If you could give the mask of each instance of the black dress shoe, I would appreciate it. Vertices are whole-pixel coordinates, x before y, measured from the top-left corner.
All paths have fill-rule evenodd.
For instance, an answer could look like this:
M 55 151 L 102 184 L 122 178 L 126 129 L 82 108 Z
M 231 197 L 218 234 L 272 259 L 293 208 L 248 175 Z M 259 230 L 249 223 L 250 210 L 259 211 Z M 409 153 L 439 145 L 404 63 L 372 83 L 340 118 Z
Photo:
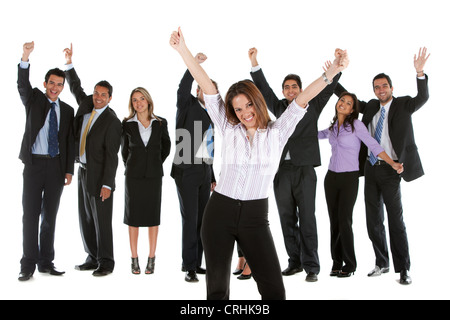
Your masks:
M 310 282 L 316 282 L 318 279 L 317 274 L 313 273 L 314 272 L 309 272 L 306 277 L 305 281 Z
M 354 275 L 354 271 L 352 272 L 348 272 L 342 271 L 336 276 L 339 278 L 343 278 L 352 277 L 350 276 Z
M 198 280 L 196 271 L 187 271 L 185 275 L 185 281 L 188 282 L 197 282 L 200 280 Z
M 94 271 L 92 275 L 96 277 L 100 277 L 108 275 L 112 273 L 112 270 L 108 269 L 104 267 L 100 266 Z
M 332 270 L 331 269 L 330 274 L 331 277 L 335 277 L 335 276 L 337 277 L 341 272 L 341 270 Z
M 41 273 L 47 273 L 51 275 L 60 276 L 66 273 L 64 272 L 66 271 L 59 271 L 53 266 L 49 266 L 45 267 L 38 267 L 38 271 Z
M 20 272 L 18 279 L 20 281 L 26 281 L 30 280 L 33 275 L 34 272 Z
M 80 265 L 76 265 L 75 268 L 77 270 L 81 271 L 85 271 L 96 270 L 98 267 L 98 265 L 93 263 L 89 263 L 87 262 Z
M 409 274 L 409 271 L 407 270 L 401 270 L 400 275 L 400 284 L 407 285 L 411 284 L 412 282 L 412 280 Z
M 201 267 L 197 267 L 195 271 L 198 274 L 206 274 L 206 269 L 205 269 Z M 183 272 L 187 272 L 186 268 L 183 265 L 181 271 Z
M 288 266 L 285 270 L 282 271 L 282 275 L 287 276 L 293 275 L 295 274 L 303 271 L 303 268 L 299 267 L 292 267 Z

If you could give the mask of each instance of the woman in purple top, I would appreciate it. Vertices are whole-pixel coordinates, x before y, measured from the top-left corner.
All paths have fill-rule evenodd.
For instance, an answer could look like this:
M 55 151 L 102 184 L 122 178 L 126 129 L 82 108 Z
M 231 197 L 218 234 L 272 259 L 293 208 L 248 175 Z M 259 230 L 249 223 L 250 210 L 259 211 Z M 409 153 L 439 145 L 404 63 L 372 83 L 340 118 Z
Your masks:
M 330 276 L 347 277 L 351 276 L 356 269 L 356 260 L 354 248 L 352 225 L 352 215 L 357 196 L 359 183 L 359 154 L 362 141 L 371 152 L 390 165 L 400 174 L 403 170 L 403 165 L 394 161 L 385 153 L 383 149 L 369 133 L 366 127 L 358 118 L 359 111 L 357 97 L 353 94 L 345 92 L 340 96 L 335 108 L 335 115 L 329 128 L 318 133 L 319 139 L 328 139 L 332 149 L 332 153 L 328 170 L 324 183 L 326 200 L 330 219 L 331 239 L 331 252 L 333 264 Z

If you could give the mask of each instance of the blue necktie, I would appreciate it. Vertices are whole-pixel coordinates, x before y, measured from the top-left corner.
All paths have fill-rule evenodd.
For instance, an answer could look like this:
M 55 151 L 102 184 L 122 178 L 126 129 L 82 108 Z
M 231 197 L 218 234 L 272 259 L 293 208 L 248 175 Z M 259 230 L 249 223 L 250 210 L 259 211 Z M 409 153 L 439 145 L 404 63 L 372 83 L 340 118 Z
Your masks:
M 214 156 L 214 143 L 213 130 L 211 125 L 210 125 L 206 133 L 207 143 L 207 151 L 210 157 L 213 158 Z
M 55 157 L 59 152 L 58 141 L 58 130 L 57 117 L 55 109 L 56 103 L 53 102 L 51 107 L 49 121 L 48 143 L 48 152 L 51 157 Z
M 383 124 L 385 116 L 385 108 L 383 107 L 381 107 L 381 114 L 377 124 L 374 138 L 375 138 L 378 143 L 380 143 L 381 139 L 381 135 L 383 130 Z M 372 166 L 373 165 L 374 165 L 377 160 L 378 160 L 376 156 L 371 152 L 370 155 L 369 160 Z

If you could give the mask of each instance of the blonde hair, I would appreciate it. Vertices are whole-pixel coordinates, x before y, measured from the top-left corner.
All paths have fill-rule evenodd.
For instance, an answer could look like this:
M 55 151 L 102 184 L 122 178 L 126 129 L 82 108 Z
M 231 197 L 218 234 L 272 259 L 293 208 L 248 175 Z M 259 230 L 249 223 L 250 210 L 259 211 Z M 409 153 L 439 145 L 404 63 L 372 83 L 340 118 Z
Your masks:
M 126 121 L 132 118 L 136 115 L 136 111 L 133 107 L 132 98 L 134 94 L 134 93 L 138 92 L 142 94 L 146 100 L 148 104 L 148 109 L 149 119 L 150 121 L 153 117 L 154 118 L 159 121 L 161 121 L 154 113 L 154 106 L 153 101 L 150 94 L 145 88 L 141 87 L 136 87 L 138 88 L 133 89 L 130 95 L 129 103 L 128 106 L 129 112 L 129 116 L 124 119 Z

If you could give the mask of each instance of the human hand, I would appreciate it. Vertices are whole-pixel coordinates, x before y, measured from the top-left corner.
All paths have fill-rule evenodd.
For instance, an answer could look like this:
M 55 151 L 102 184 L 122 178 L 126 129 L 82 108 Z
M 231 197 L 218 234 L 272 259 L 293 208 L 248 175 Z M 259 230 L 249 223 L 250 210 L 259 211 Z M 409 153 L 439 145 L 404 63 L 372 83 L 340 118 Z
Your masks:
M 65 184 L 63 185 L 67 186 L 71 184 L 72 180 L 72 174 L 67 173 L 65 176 Z
M 248 52 L 248 55 L 252 65 L 252 67 L 254 67 L 258 66 L 257 55 L 258 52 L 256 48 L 252 47 L 254 48 L 250 48 Z
M 186 43 L 185 45 L 184 37 L 182 33 L 180 26 L 177 31 L 172 32 L 171 37 L 169 42 L 172 47 L 173 48 L 177 51 L 180 52 L 184 49 L 186 48 Z
M 347 50 L 343 50 L 338 48 L 335 51 L 335 56 L 337 60 L 338 67 L 338 71 L 341 72 L 348 67 L 349 61 Z
M 23 50 L 22 61 L 26 62 L 27 61 L 29 60 L 29 56 L 34 49 L 34 41 L 30 42 L 28 42 L 23 45 Z
M 195 57 L 196 61 L 200 64 L 207 60 L 207 56 L 206 55 L 202 53 L 198 53 Z
M 330 68 L 332 64 L 331 61 L 327 60 L 329 61 L 326 61 L 324 66 L 323 69 L 325 72 Z
M 401 163 L 394 162 L 394 165 L 393 163 L 392 167 L 398 174 L 401 174 L 404 170 L 403 164 Z
M 418 55 L 414 55 L 414 66 L 419 76 L 422 76 L 425 64 L 428 59 L 430 55 L 429 53 L 427 56 L 427 49 L 425 46 L 424 48 L 420 48 L 419 51 Z
M 102 187 L 101 191 L 100 196 L 102 199 L 102 201 L 104 201 L 108 199 L 111 195 L 111 190 L 109 189 L 110 188 Z
M 71 49 L 67 48 L 62 51 L 65 53 L 66 64 L 72 64 L 73 47 L 72 44 L 71 42 L 70 48 Z

